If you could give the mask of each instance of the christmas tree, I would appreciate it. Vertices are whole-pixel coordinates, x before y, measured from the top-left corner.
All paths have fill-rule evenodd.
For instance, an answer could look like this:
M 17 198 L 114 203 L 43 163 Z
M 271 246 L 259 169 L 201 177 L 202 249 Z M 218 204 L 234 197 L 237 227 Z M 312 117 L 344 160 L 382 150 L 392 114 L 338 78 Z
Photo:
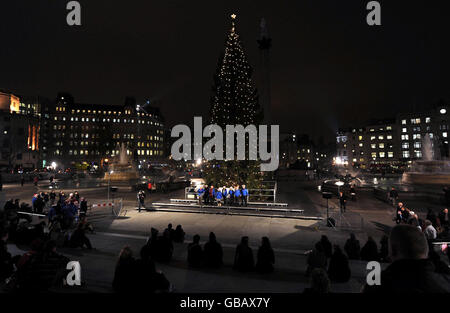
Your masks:
M 249 63 L 241 42 L 239 36 L 236 31 L 236 14 L 231 15 L 231 28 L 227 36 L 224 53 L 220 57 L 217 70 L 214 78 L 213 93 L 211 100 L 210 119 L 210 123 L 220 125 L 224 130 L 226 125 L 243 125 L 244 127 L 251 124 L 256 125 L 260 124 L 263 117 L 259 107 L 257 91 L 252 81 L 252 68 Z M 211 161 L 206 164 L 205 176 L 207 183 L 213 184 L 217 186 L 236 184 L 245 184 L 251 188 L 256 188 L 260 185 L 262 178 L 260 171 L 259 162 L 247 160 L 230 160 L 226 161 Z M 247 153 L 246 155 L 248 159 L 248 141 L 247 144 Z

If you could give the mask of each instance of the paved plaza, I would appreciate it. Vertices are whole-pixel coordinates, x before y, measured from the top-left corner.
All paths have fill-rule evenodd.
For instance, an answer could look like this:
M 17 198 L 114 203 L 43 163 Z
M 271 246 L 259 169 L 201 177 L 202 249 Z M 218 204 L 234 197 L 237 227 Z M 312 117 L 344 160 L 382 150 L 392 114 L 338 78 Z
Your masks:
M 95 233 L 88 235 L 96 250 L 67 249 L 63 248 L 59 250 L 74 260 L 80 260 L 83 271 L 83 279 L 86 283 L 84 290 L 93 291 L 110 291 L 117 256 L 123 245 L 129 245 L 136 255 L 149 236 L 151 227 L 163 231 L 169 223 L 182 225 L 186 233 L 185 244 L 175 244 L 174 259 L 168 264 L 157 264 L 158 268 L 163 271 L 179 292 L 229 291 L 252 292 L 299 292 L 309 284 L 304 275 L 306 264 L 305 252 L 311 249 L 324 233 L 334 243 L 343 246 L 350 233 L 354 232 L 363 245 L 369 235 L 374 237 L 377 242 L 394 224 L 392 220 L 393 210 L 389 205 L 372 197 L 369 192 L 361 192 L 355 202 L 350 201 L 342 222 L 342 227 L 334 228 L 325 227 L 323 220 L 260 217 L 252 216 L 235 216 L 219 214 L 202 214 L 171 212 L 137 211 L 134 191 L 119 191 L 115 198 L 121 198 L 124 205 L 119 217 L 113 215 L 110 209 L 106 207 L 91 209 L 88 219 L 95 225 Z M 250 236 L 250 245 L 256 254 L 262 236 L 269 236 L 276 255 L 276 272 L 267 275 L 235 273 L 231 268 L 234 260 L 234 249 L 242 236 Z M 304 217 L 326 217 L 326 203 L 314 182 L 280 182 L 278 201 L 288 203 L 289 207 L 304 210 Z M 214 231 L 224 248 L 224 268 L 217 270 L 192 270 L 186 266 L 187 245 L 195 234 L 199 234 L 202 242 L 206 240 L 210 231 Z M 333 285 L 334 291 L 358 292 L 364 282 L 365 262 L 355 261 L 352 265 L 353 274 L 350 283 Z M 7 198 L 18 198 L 25 202 L 31 202 L 31 197 L 38 189 L 31 185 L 26 185 L 22 188 L 16 185 L 5 185 L 4 191 Z M 77 189 L 81 196 L 87 198 L 90 204 L 105 201 L 107 194 L 106 188 L 82 188 Z M 179 190 L 165 194 L 157 193 L 148 195 L 146 203 L 168 201 L 172 198 L 183 198 L 183 191 Z M 329 201 L 330 215 L 337 217 L 337 198 Z M 12 246 L 10 249 L 19 251 L 28 248 Z M 75 190 L 64 189 L 70 193 Z

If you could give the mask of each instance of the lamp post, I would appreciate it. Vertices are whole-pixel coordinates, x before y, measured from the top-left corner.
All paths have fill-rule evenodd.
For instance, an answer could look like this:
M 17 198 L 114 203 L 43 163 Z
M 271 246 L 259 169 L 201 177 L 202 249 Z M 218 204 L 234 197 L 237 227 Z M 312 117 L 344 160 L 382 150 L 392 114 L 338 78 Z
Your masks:
M 107 172 L 109 173 L 108 183 L 107 198 L 109 203 L 110 195 L 109 197 L 110 189 L 110 177 L 112 173 L 115 173 L 112 171 Z

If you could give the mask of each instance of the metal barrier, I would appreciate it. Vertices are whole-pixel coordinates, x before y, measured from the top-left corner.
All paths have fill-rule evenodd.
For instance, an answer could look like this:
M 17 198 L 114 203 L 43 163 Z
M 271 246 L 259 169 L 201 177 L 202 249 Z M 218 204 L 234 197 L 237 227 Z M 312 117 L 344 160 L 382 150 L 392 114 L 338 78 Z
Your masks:
M 121 198 L 118 199 L 114 199 L 110 201 L 104 202 L 98 202 L 94 203 L 91 205 L 91 209 L 98 208 L 111 208 L 112 215 L 119 216 L 123 207 L 123 199 Z

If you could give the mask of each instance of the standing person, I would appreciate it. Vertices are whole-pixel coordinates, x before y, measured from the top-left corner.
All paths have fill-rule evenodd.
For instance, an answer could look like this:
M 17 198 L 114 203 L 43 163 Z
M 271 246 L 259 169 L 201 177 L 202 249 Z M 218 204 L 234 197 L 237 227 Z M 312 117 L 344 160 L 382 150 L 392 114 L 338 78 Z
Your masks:
M 203 195 L 203 200 L 205 205 L 209 204 L 209 186 L 207 185 L 205 185 Z
M 234 195 L 234 201 L 235 205 L 239 206 L 240 205 L 241 191 L 239 188 L 239 185 L 236 185 Z
M 35 176 L 33 180 L 34 184 L 34 186 L 37 186 L 38 184 L 39 179 L 38 176 Z
M 355 185 L 353 184 L 350 189 L 351 200 L 354 201 L 356 201 L 356 196 Z
M 397 206 L 396 205 L 396 204 L 398 197 L 398 193 L 394 187 L 392 187 L 390 193 L 389 191 L 389 195 L 390 201 L 393 207 Z
M 24 175 L 21 175 L 21 185 L 23 188 L 25 181 Z
M 215 195 L 216 201 L 218 206 L 222 206 L 222 204 L 223 196 L 222 191 L 220 187 L 216 192 Z
M 203 195 L 205 191 L 203 188 L 202 184 L 201 187 L 200 185 L 197 191 L 198 204 L 201 206 L 202 202 Z
M 307 261 L 307 269 L 305 275 L 308 276 L 310 275 L 312 271 L 316 268 L 321 268 L 325 270 L 326 270 L 327 264 L 327 258 L 324 251 L 322 244 L 319 242 L 317 242 L 313 250 L 308 254 Z
M 56 194 L 54 190 L 53 189 L 50 193 L 49 197 L 50 199 L 50 205 L 53 206 L 55 204 Z
M 341 191 L 340 190 L 339 196 L 339 200 L 341 213 L 345 213 L 346 210 L 346 206 L 347 198 L 343 192 Z
M 208 199 L 209 197 L 209 202 L 212 206 L 214 204 L 215 196 L 215 190 L 213 185 L 211 185 L 209 190 Z
M 228 201 L 227 203 L 227 194 L 228 194 L 226 186 L 223 186 L 222 189 L 222 196 L 224 204 L 225 205 L 227 205 Z
M 271 247 L 270 242 L 268 237 L 262 237 L 262 243 L 259 249 L 258 250 L 257 257 L 256 270 L 261 273 L 268 273 L 273 272 L 274 269 L 275 257 L 273 249 Z
M 234 197 L 234 188 L 231 186 L 228 191 L 227 197 L 228 205 L 233 205 Z
M 139 205 L 138 211 L 141 212 L 141 208 L 144 208 L 145 210 L 145 195 L 144 191 L 140 190 L 142 191 L 139 191 L 138 195 L 138 199 Z
M 246 190 L 246 185 L 242 185 L 242 203 L 241 201 L 242 206 L 247 206 L 249 194 L 247 188 Z

